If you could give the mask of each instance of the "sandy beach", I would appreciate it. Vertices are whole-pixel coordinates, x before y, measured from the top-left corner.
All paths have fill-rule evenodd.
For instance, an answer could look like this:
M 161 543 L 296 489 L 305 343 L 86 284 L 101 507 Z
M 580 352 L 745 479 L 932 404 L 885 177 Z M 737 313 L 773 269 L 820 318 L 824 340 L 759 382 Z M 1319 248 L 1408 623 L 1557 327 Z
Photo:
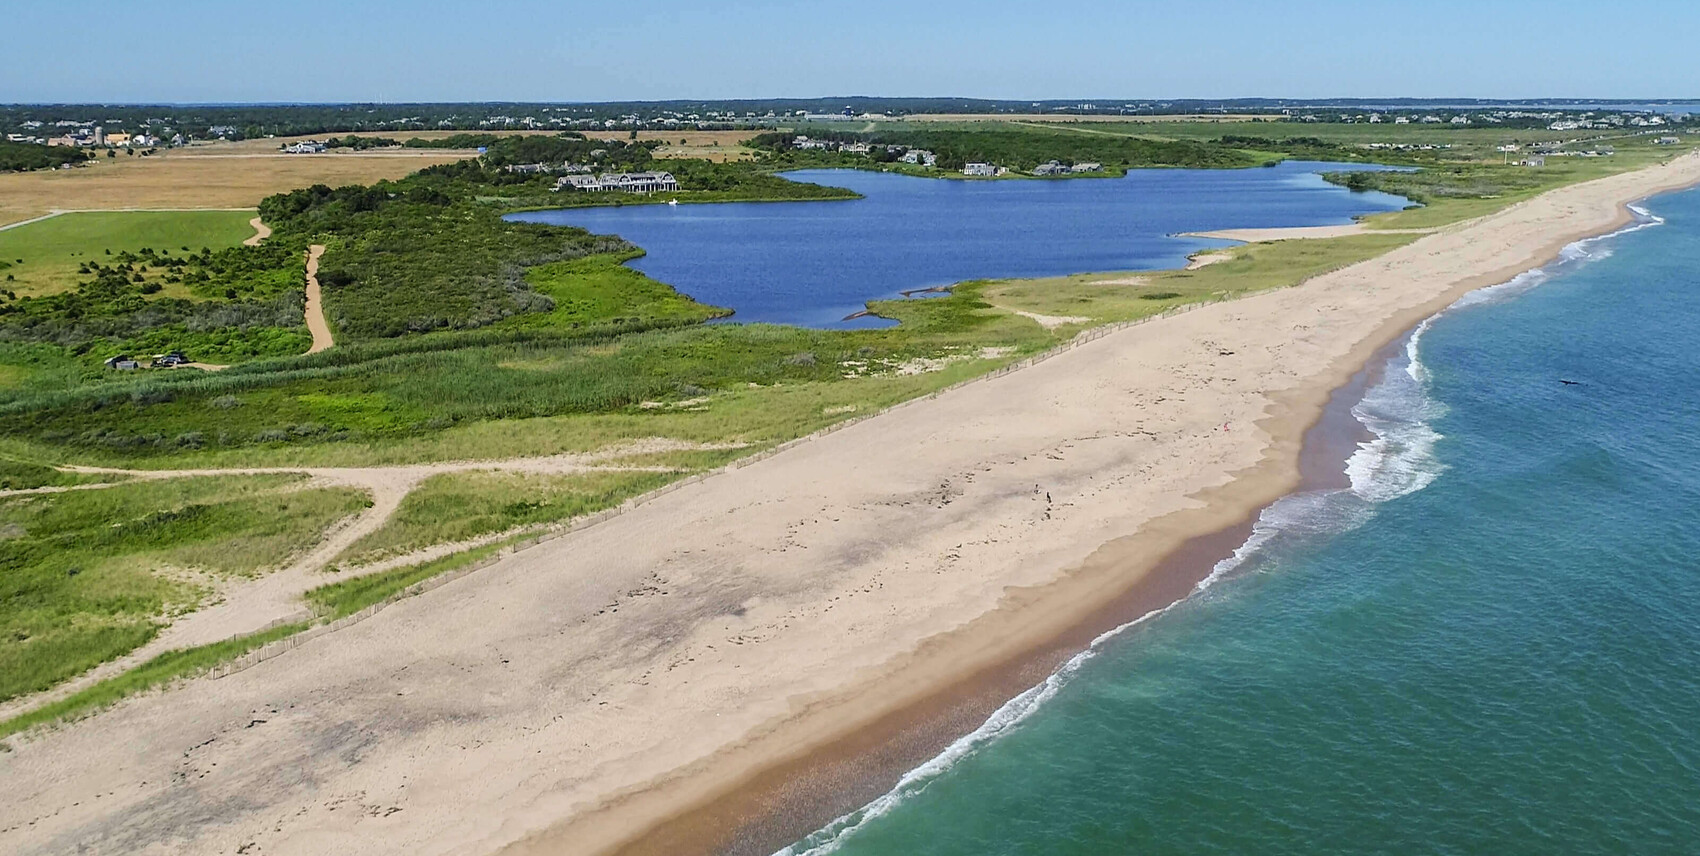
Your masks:
M 1560 189 L 1292 288 L 1213 305 L 1105 335 L 1029 367 L 905 406 L 667 495 L 601 524 L 537 546 L 242 672 L 129 701 L 83 722 L 15 739 L 0 757 L 0 852 L 17 853 L 427 854 L 770 851 L 859 799 L 1021 687 L 1098 623 L 1131 618 L 1189 591 L 1188 570 L 1224 547 L 1257 510 L 1299 483 L 1301 442 L 1331 396 L 1380 348 L 1463 293 L 1545 263 L 1567 243 L 1628 222 L 1627 202 L 1700 182 L 1700 155 L 1658 167 Z

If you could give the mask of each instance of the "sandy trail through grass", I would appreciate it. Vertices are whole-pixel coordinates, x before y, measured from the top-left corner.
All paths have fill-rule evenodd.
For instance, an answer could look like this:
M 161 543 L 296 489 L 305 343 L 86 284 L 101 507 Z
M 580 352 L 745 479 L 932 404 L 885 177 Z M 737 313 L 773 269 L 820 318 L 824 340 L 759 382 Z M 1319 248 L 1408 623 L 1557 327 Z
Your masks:
M 489 461 L 460 461 L 398 466 L 330 468 L 302 467 L 267 467 L 220 469 L 146 470 L 69 466 L 60 469 L 69 472 L 148 479 L 164 479 L 238 475 L 305 474 L 311 478 L 294 489 L 353 488 L 368 492 L 373 499 L 368 509 L 336 523 L 314 547 L 279 570 L 257 578 L 233 580 L 216 595 L 218 602 L 179 618 L 148 643 L 56 687 L 0 705 L 0 719 L 5 719 L 53 702 L 134 667 L 166 651 L 208 644 L 312 617 L 301 596 L 314 587 L 409 565 L 512 536 L 513 532 L 494 533 L 464 542 L 438 545 L 327 575 L 330 563 L 348 547 L 387 524 L 408 495 L 426 479 L 444 474 L 490 471 L 543 475 L 568 475 L 599 472 L 680 472 L 680 467 L 624 465 L 612 462 L 635 455 L 728 448 L 725 444 L 697 444 L 660 437 L 608 447 L 591 453 Z M 0 491 L 0 497 L 108 488 L 127 483 L 113 482 Z
M 312 343 L 307 353 L 312 354 L 327 350 L 335 344 L 323 311 L 321 288 L 317 276 L 320 258 L 326 249 L 326 245 L 313 245 L 309 247 L 306 265 L 306 288 L 305 319 L 312 336 Z
M 250 224 L 256 231 L 255 235 L 243 241 L 244 246 L 257 246 L 264 240 L 272 234 L 272 229 L 263 223 L 261 217 L 257 216 L 250 220 Z

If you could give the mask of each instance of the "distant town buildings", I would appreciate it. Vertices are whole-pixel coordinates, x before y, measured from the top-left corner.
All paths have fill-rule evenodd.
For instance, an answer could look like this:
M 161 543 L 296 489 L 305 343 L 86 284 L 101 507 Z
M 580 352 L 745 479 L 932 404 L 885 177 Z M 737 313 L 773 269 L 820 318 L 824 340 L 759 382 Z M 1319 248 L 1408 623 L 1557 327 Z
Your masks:
M 651 171 L 635 173 L 605 173 L 598 176 L 580 175 L 566 175 L 557 180 L 554 191 L 571 190 L 593 192 L 608 192 L 645 193 L 677 191 L 680 187 L 674 176 L 667 172 Z

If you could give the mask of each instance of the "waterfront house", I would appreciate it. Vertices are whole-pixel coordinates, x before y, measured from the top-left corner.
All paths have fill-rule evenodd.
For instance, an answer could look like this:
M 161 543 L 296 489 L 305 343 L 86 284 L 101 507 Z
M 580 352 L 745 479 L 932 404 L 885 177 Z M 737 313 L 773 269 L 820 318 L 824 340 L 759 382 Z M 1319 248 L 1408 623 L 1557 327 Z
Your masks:
M 679 186 L 674 176 L 666 172 L 653 171 L 634 173 L 604 173 L 599 176 L 573 175 L 565 176 L 557 180 L 554 190 L 570 189 L 596 192 L 609 191 L 636 193 L 669 192 L 678 190 Z
M 995 165 L 987 163 L 975 162 L 965 164 L 962 171 L 965 176 L 988 177 L 998 175 L 998 169 Z
M 1074 173 L 1082 173 L 1102 171 L 1102 164 L 1095 162 L 1077 162 L 1070 167 L 1070 171 Z
M 932 151 L 921 149 L 910 149 L 903 154 L 900 159 L 903 163 L 924 165 L 930 167 L 936 165 L 936 156 Z
M 598 192 L 606 189 L 596 176 L 575 174 L 561 177 L 556 182 L 553 191 L 557 192 L 566 189 L 593 192 Z
M 1046 176 L 1059 175 L 1068 172 L 1069 168 L 1065 167 L 1055 160 L 1052 160 L 1044 164 L 1041 164 L 1032 171 L 1034 176 Z

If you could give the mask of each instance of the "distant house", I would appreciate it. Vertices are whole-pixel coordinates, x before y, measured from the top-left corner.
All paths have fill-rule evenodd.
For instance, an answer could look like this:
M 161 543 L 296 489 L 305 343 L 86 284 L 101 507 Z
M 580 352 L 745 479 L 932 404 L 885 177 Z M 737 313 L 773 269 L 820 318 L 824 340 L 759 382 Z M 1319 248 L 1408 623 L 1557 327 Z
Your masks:
M 106 360 L 105 365 L 109 368 L 120 370 L 135 370 L 141 367 L 140 362 L 128 355 L 117 355 Z
M 1658 138 L 1655 142 L 1658 145 L 1679 145 L 1681 142 L 1680 138 L 1675 136 L 1663 136 Z
M 923 165 L 930 167 L 936 165 L 936 156 L 933 152 L 922 149 L 910 149 L 903 154 L 900 159 L 903 163 Z
M 327 149 L 325 143 L 317 141 L 305 141 L 284 146 L 280 149 L 285 153 L 294 154 L 303 154 L 324 153 Z
M 606 189 L 597 177 L 588 175 L 569 175 L 558 178 L 553 189 L 556 193 L 562 190 L 576 190 L 594 192 L 598 192 Z
M 1041 164 L 1032 171 L 1034 176 L 1048 176 L 1065 174 L 1069 171 L 1069 167 L 1065 167 L 1055 160 L 1052 160 L 1044 164 Z
M 1102 164 L 1097 162 L 1077 162 L 1070 167 L 1070 171 L 1074 173 L 1078 173 L 1097 172 L 1103 169 Z
M 652 171 L 636 173 L 604 173 L 599 176 L 577 175 L 564 176 L 556 181 L 555 191 L 567 189 L 593 192 L 614 191 L 632 193 L 668 192 L 679 190 L 677 179 L 668 172 Z
M 1533 155 L 1519 161 L 1517 165 L 1528 167 L 1544 167 L 1546 162 L 1544 155 Z
M 976 162 L 965 164 L 962 171 L 965 176 L 988 177 L 998 175 L 998 167 L 992 164 Z

